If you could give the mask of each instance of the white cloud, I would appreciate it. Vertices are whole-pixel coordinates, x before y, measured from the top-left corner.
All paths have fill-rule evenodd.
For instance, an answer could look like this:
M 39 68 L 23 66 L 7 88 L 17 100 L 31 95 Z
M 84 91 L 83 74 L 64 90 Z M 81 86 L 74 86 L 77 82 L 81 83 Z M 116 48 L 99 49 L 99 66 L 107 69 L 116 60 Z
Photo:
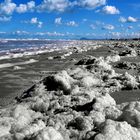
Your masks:
M 65 24 L 68 26 L 75 26 L 75 27 L 79 25 L 74 21 L 70 21 Z
M 28 8 L 27 10 L 27 5 L 25 4 L 20 4 L 16 9 L 18 13 L 23 13 L 27 12 Z
M 14 11 L 16 7 L 16 4 L 14 3 L 10 0 L 6 0 L 2 3 L 0 3 L 0 14 L 2 14 L 11 15 Z
M 33 19 L 32 17 L 29 23 L 34 24 L 36 24 L 38 28 L 42 28 L 43 22 L 39 21 L 37 17 L 33 17 Z M 25 23 L 28 23 L 26 20 Z
M 14 32 L 12 32 L 12 34 L 21 35 L 26 35 L 30 33 L 26 31 L 22 31 L 18 30 Z
M 17 12 L 20 13 L 24 13 L 28 11 L 33 10 L 35 7 L 35 2 L 33 1 L 31 1 L 26 4 L 20 4 L 16 9 Z
M 133 26 L 128 26 L 128 29 L 133 29 Z
M 38 23 L 38 21 L 37 17 L 33 17 L 30 22 L 32 23 L 30 24 L 34 24 Z
M 80 0 L 78 3 L 78 5 L 89 9 L 94 9 L 98 7 L 106 4 L 106 0 Z
M 106 14 L 113 14 L 111 15 L 115 14 L 119 14 L 121 12 L 114 6 L 110 6 L 106 5 L 108 6 L 103 7 L 102 12 Z
M 43 22 L 39 21 L 38 24 L 38 28 L 42 28 Z
M 42 4 L 38 6 L 39 11 L 47 11 L 45 10 L 54 11 L 63 12 L 72 4 L 67 0 L 43 0 Z
M 1 16 L 0 18 L 0 22 L 5 22 L 10 21 L 12 17 L 11 16 L 9 17 L 5 16 Z
M 62 24 L 62 19 L 63 18 L 60 17 L 56 18 L 54 22 L 56 23 L 54 24 L 60 24 L 58 25 Z
M 35 8 L 35 2 L 33 1 L 31 1 L 27 3 L 27 5 L 28 9 L 32 9 Z
M 128 33 L 124 32 L 110 32 L 109 37 L 112 38 L 140 38 L 140 32 L 132 32 Z
M 102 29 L 109 30 L 114 30 L 115 28 L 113 25 L 109 24 L 108 24 L 104 26 L 103 25 Z
M 129 22 L 137 22 L 137 19 L 133 17 L 129 16 L 127 20 Z
M 89 26 L 93 29 L 96 29 L 96 26 L 93 24 L 92 24 Z
M 119 21 L 123 23 L 127 22 L 127 19 L 123 17 L 121 17 L 120 16 Z
M 128 18 L 122 17 L 119 18 L 119 21 L 123 23 L 130 22 L 135 22 L 139 21 L 135 18 L 130 16 Z
M 128 29 L 133 29 L 133 26 L 128 26 Z

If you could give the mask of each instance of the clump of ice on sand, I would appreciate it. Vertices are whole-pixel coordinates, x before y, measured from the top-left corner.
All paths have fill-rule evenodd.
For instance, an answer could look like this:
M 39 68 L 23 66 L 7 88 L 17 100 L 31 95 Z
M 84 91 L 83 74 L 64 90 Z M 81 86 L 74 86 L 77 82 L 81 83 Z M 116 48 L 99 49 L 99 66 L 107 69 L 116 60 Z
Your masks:
M 140 102 L 136 102 L 124 103 L 117 105 L 114 99 L 110 96 L 111 92 L 117 91 L 126 88 L 132 88 L 138 87 L 139 83 L 137 78 L 127 73 L 121 74 L 116 73 L 111 65 L 111 62 L 115 62 L 120 60 L 120 57 L 118 55 L 114 56 L 102 57 L 97 58 L 95 57 L 87 58 L 79 61 L 73 68 L 59 72 L 55 74 L 50 75 L 46 77 L 38 83 L 34 85 L 20 96 L 16 98 L 16 103 L 12 106 L 0 110 L 0 139 L 4 140 L 8 139 L 13 140 L 26 140 L 24 139 L 43 140 L 89 140 L 93 139 L 96 140 L 136 140 L 140 139 L 139 121 L 140 111 Z

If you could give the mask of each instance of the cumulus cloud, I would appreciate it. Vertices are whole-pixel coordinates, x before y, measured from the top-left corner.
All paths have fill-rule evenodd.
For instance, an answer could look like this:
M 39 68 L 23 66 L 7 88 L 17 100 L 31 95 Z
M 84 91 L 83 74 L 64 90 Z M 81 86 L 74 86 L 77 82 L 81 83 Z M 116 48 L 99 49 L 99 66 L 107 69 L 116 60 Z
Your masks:
M 36 24 L 38 21 L 37 17 L 33 17 L 30 22 L 32 23 L 30 24 Z
M 121 12 L 114 6 L 110 6 L 106 5 L 108 6 L 103 7 L 102 12 L 106 14 L 113 14 L 111 15 L 115 14 L 119 14 Z
M 65 36 L 65 34 L 63 33 L 58 32 L 54 31 L 55 32 L 37 32 L 36 35 L 43 36 L 47 36 L 45 35 L 50 36 Z
M 129 18 L 121 17 L 120 16 L 119 21 L 123 23 L 130 22 L 137 22 L 138 21 L 137 18 L 135 18 L 131 16 L 127 17 Z
M 39 21 L 37 17 L 33 17 L 33 19 L 32 17 L 29 23 L 32 24 L 36 24 L 40 29 L 42 27 L 43 23 L 44 22 Z M 25 22 L 28 23 L 28 21 Z
M 0 13 L 6 15 L 4 14 L 8 15 L 11 15 L 14 11 L 16 7 L 16 4 L 14 3 L 10 0 L 6 0 L 2 3 L 0 3 Z
M 20 13 L 24 13 L 28 11 L 33 10 L 35 7 L 35 2 L 33 1 L 31 1 L 26 4 L 20 4 L 16 9 L 17 12 Z
M 105 36 L 109 35 L 108 36 L 108 38 L 118 38 L 116 39 L 125 38 L 140 38 L 140 32 L 129 32 L 131 33 L 123 32 L 109 32 L 111 33 L 107 33 Z
M 124 23 L 128 20 L 126 18 L 122 17 L 120 17 L 119 20 L 120 22 Z
M 129 22 L 137 22 L 137 19 L 133 17 L 129 16 L 127 20 Z
M 35 7 L 35 2 L 33 1 L 28 2 L 25 4 L 21 4 L 17 5 L 13 2 L 11 1 L 13 0 L 5 0 L 4 2 L 0 3 L 0 14 L 7 15 L 13 15 L 11 14 L 15 11 L 19 13 L 24 13 L 28 11 L 33 10 Z
M 93 29 L 96 29 L 96 26 L 93 24 L 92 24 L 89 26 Z
M 102 29 L 107 30 L 114 30 L 115 28 L 113 25 L 109 24 L 105 25 L 102 27 Z
M 133 29 L 133 26 L 128 26 L 128 29 Z
M 60 24 L 58 25 L 62 24 L 62 19 L 63 18 L 59 17 L 57 18 L 56 18 L 54 22 L 56 24 Z
M 27 10 L 27 5 L 25 4 L 20 4 L 19 7 L 16 8 L 17 12 L 20 13 L 25 13 Z
M 41 11 L 47 11 L 45 10 L 54 11 L 63 12 L 72 4 L 67 0 L 43 0 L 43 2 L 38 6 L 38 10 Z
M 43 0 L 43 2 L 37 7 L 38 11 L 54 11 L 63 12 L 70 8 L 74 7 L 75 6 L 82 7 L 88 9 L 94 9 L 98 7 L 106 4 L 106 0 L 77 0 L 73 1 L 67 0 Z
M 10 15 L 9 17 L 5 16 L 1 16 L 0 18 L 0 22 L 5 22 L 10 21 L 12 17 Z
M 12 32 L 12 34 L 21 35 L 26 35 L 30 33 L 26 31 L 22 31 L 18 30 L 14 32 Z
M 70 21 L 65 24 L 68 26 L 75 26 L 75 27 L 79 25 L 74 21 Z
M 43 22 L 39 21 L 38 24 L 38 28 L 42 28 Z
M 27 5 L 28 9 L 32 9 L 35 8 L 35 2 L 33 1 L 31 1 L 27 3 Z
M 78 5 L 89 9 L 94 9 L 98 7 L 106 4 L 106 0 L 80 0 L 78 3 Z

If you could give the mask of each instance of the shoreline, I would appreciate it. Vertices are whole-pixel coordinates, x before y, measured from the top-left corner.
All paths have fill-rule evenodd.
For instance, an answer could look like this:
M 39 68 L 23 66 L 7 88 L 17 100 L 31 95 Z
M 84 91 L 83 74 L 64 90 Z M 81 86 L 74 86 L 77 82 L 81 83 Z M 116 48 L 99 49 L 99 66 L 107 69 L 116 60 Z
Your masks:
M 139 123 L 139 116 L 140 104 L 139 100 L 130 100 L 130 102 L 125 102 L 125 98 L 120 104 L 117 104 L 114 98 L 110 95 L 115 92 L 126 91 L 139 90 L 140 86 L 140 79 L 138 75 L 140 65 L 139 62 L 132 62 L 133 58 L 139 59 L 139 49 L 130 46 L 124 47 L 119 44 L 110 46 L 102 46 L 98 47 L 94 50 L 83 51 L 80 53 L 73 53 L 65 57 L 65 58 L 56 56 L 57 52 L 54 56 L 43 55 L 39 56 L 38 62 L 32 64 L 31 68 L 37 70 L 38 65 L 38 71 L 42 70 L 43 72 L 47 69 L 55 73 L 44 73 L 42 78 L 35 83 L 28 89 L 23 92 L 23 94 L 17 96 L 14 104 L 6 108 L 0 109 L 1 115 L 0 124 L 0 138 L 4 139 L 8 138 L 13 140 L 15 139 L 38 139 L 42 138 L 44 140 L 47 138 L 51 140 L 51 138 L 62 140 L 72 140 L 76 139 L 81 140 L 83 139 L 88 140 L 94 138 L 94 140 L 111 140 L 112 138 L 128 140 L 126 138 L 136 139 L 140 139 Z M 131 75 L 129 70 L 134 70 L 136 74 Z M 58 55 L 61 56 L 67 53 L 63 53 Z M 123 129 L 127 130 L 122 133 Z M 53 68 L 49 64 L 53 64 Z M 48 66 L 49 67 L 41 67 L 41 66 Z M 45 59 L 50 57 L 52 59 Z M 116 72 L 118 68 L 120 71 Z M 121 46 L 121 49 L 118 47 Z

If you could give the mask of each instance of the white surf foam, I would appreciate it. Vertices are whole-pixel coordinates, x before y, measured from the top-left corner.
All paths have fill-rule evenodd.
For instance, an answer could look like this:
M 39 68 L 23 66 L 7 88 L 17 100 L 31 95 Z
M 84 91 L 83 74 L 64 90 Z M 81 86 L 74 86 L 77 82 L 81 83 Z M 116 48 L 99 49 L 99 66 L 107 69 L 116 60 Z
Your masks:
M 22 62 L 14 63 L 10 63 L 0 64 L 0 68 L 6 68 L 10 67 L 17 66 L 25 65 L 33 63 L 38 62 L 38 60 L 32 59 L 30 59 L 30 60 Z

